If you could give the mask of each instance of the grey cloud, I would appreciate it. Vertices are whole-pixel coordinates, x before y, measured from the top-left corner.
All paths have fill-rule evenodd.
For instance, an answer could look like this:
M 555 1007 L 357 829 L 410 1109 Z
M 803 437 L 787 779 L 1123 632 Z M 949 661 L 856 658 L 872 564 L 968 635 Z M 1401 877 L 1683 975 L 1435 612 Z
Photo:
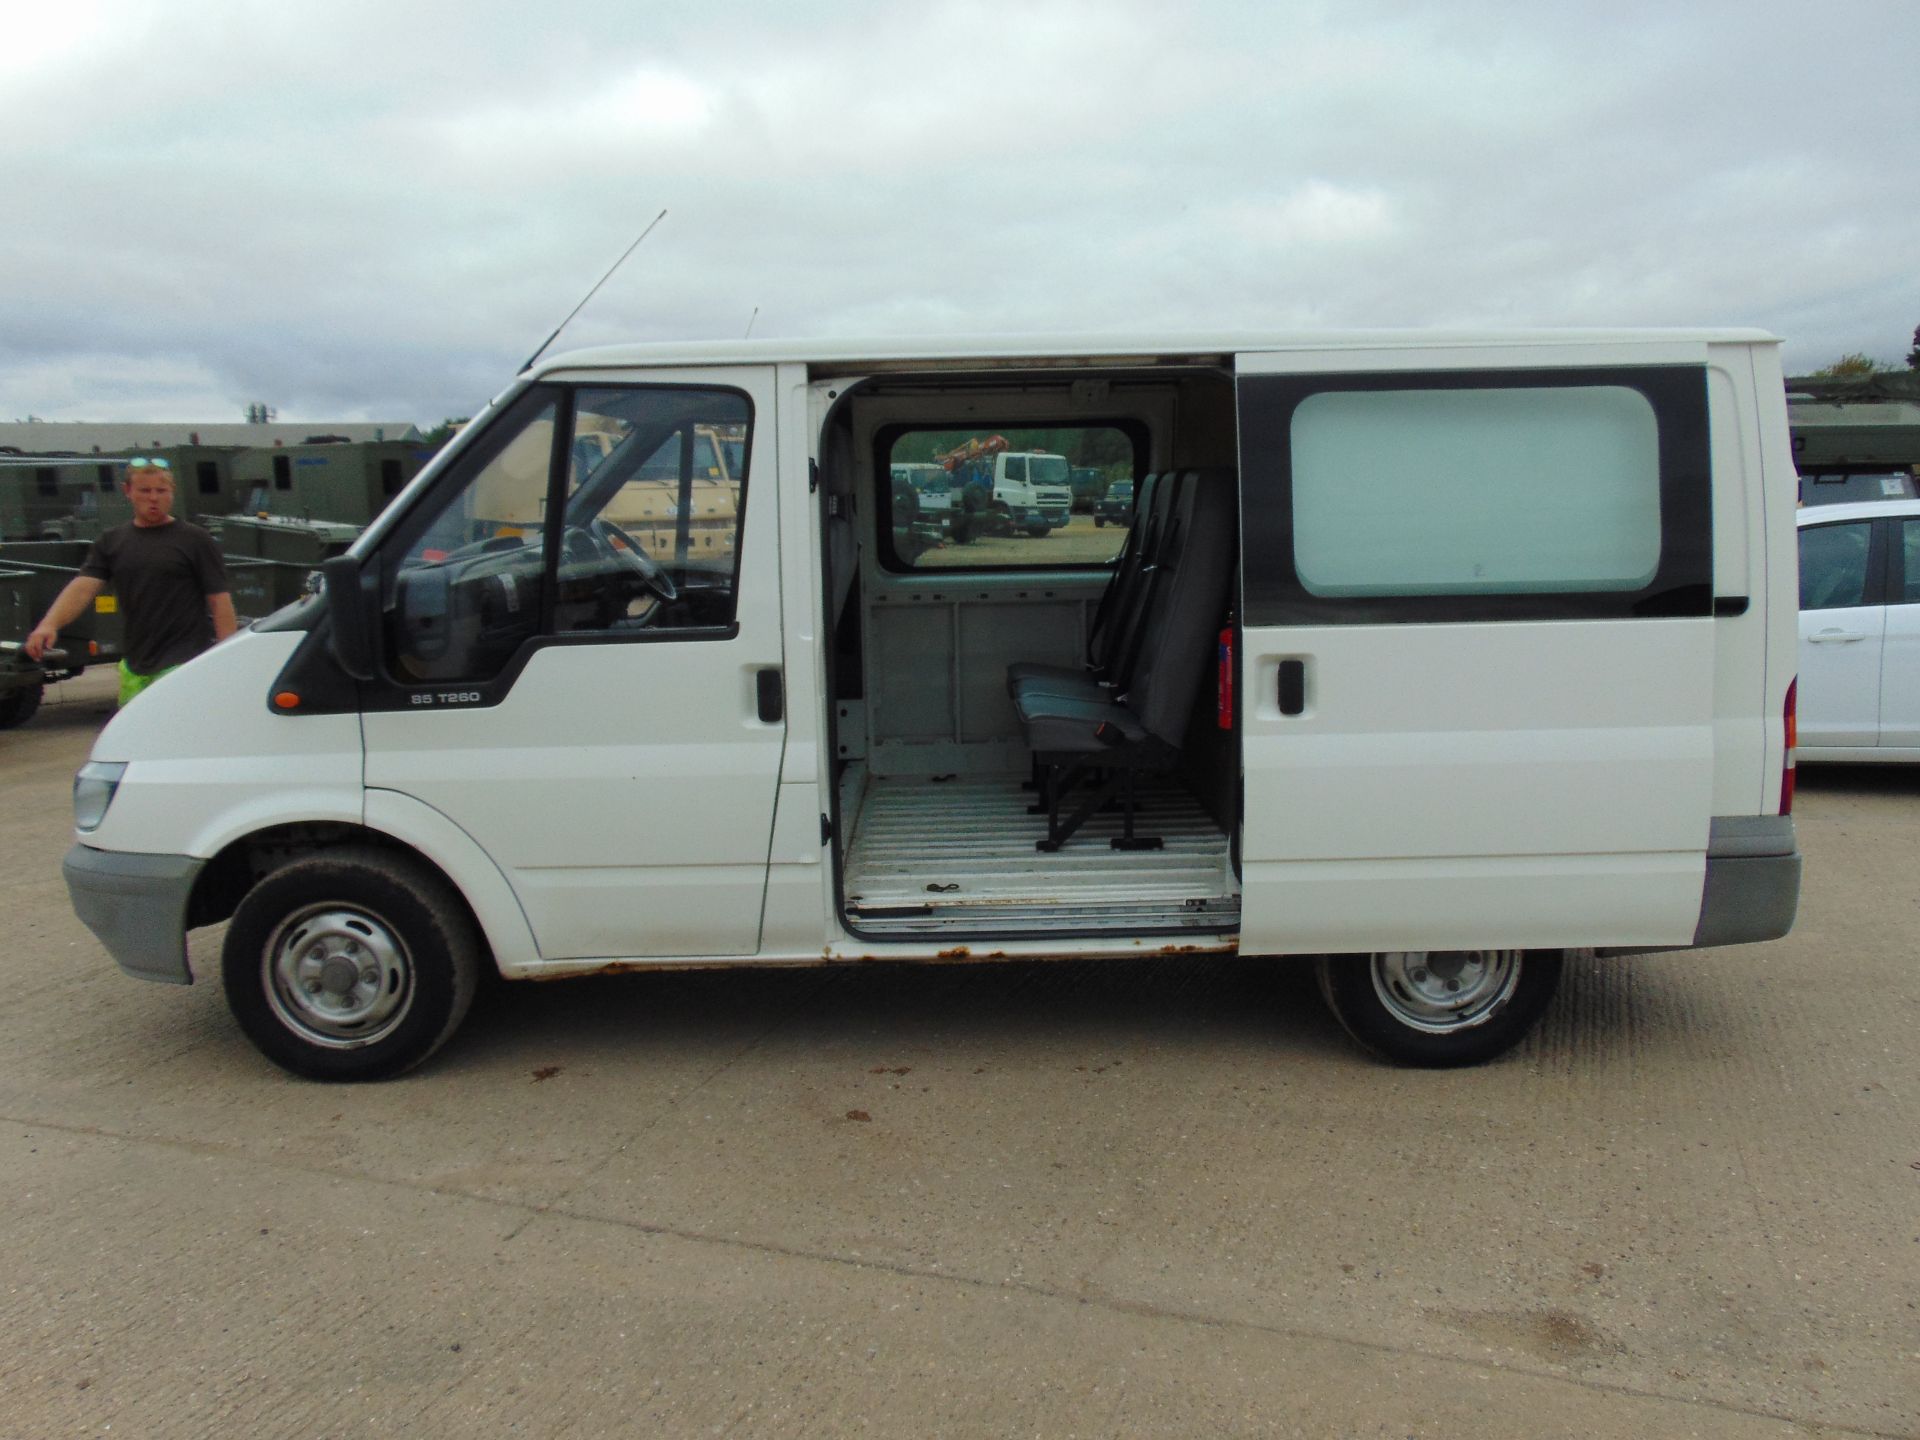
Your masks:
M 466 414 L 491 394 L 659 207 L 672 214 L 561 342 L 738 336 L 757 306 L 756 335 L 1060 329 L 1734 323 L 1775 329 L 1800 367 L 1855 349 L 1898 360 L 1920 315 L 1920 275 L 1910 261 L 1920 165 L 1905 142 L 1920 18 L 1909 4 L 1869 0 L 1838 20 L 1779 3 L 1672 5 L 1317 4 L 951 3 L 796 8 L 737 0 L 702 7 L 573 1 L 541 8 L 404 3 L 167 6 L 117 0 L 86 30 L 24 38 L 22 71 L 0 96 L 0 184 L 12 215 L 1 241 L 0 413 L 218 419 L 259 398 L 303 419 Z

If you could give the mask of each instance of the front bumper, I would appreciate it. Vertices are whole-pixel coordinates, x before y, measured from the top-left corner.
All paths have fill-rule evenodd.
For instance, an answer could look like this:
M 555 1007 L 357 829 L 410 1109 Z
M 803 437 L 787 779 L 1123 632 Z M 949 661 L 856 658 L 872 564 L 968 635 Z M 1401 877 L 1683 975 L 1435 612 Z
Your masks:
M 189 897 L 205 861 L 187 856 L 102 851 L 76 843 L 64 859 L 63 870 L 74 910 L 126 973 L 162 983 L 192 984 L 192 976 L 187 963 L 185 922 Z

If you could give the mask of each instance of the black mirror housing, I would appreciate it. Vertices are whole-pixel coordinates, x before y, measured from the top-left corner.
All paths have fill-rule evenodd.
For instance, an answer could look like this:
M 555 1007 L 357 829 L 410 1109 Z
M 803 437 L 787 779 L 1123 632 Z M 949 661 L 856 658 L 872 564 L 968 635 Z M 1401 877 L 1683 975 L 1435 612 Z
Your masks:
M 350 677 L 363 681 L 375 679 L 374 635 L 378 606 L 377 591 L 371 591 L 366 581 L 377 578 L 377 566 L 368 566 L 364 575 L 360 560 L 348 554 L 326 559 L 321 566 L 331 633 L 331 650 L 337 663 Z

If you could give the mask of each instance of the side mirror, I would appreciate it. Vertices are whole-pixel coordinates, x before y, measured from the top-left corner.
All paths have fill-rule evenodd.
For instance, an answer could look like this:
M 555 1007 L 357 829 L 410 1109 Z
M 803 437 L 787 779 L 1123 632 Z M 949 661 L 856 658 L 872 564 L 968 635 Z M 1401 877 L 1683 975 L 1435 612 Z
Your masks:
M 374 635 L 378 593 L 369 593 L 366 580 L 377 581 L 377 565 L 369 565 L 364 579 L 360 562 L 349 554 L 326 559 L 321 566 L 327 608 L 331 626 L 331 650 L 337 662 L 350 677 L 363 681 L 375 679 Z

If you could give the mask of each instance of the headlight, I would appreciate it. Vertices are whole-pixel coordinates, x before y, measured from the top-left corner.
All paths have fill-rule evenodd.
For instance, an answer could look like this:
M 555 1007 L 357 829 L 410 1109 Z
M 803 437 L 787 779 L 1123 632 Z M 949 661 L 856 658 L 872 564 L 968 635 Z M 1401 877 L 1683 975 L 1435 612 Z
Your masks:
M 82 831 L 92 831 L 102 823 L 127 766 L 124 762 L 89 762 L 77 772 L 73 785 L 73 804 L 76 827 Z

